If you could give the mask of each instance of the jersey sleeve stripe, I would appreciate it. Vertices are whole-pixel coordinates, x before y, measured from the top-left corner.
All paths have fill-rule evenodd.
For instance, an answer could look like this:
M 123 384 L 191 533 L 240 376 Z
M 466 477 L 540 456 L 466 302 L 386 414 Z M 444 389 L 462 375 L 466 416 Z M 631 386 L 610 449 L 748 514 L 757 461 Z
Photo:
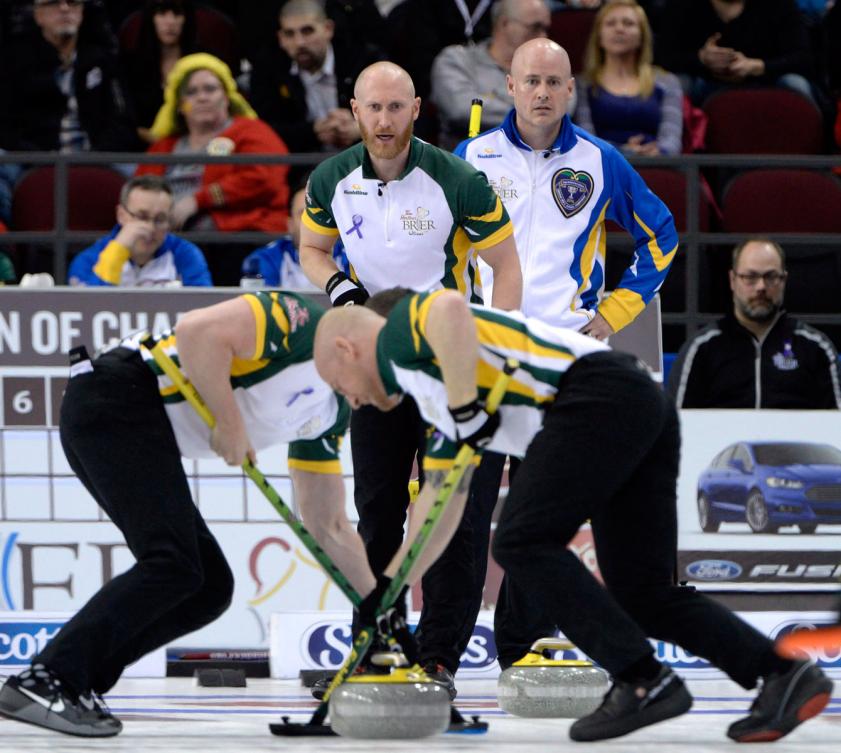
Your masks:
M 251 359 L 257 359 L 261 356 L 265 341 L 267 324 L 266 319 L 266 312 L 259 298 L 253 294 L 248 294 L 242 297 L 249 303 L 254 316 L 256 328 L 255 337 L 255 349 Z
M 573 263 L 581 277 L 581 282 L 570 304 L 570 309 L 575 310 L 583 292 L 590 287 L 590 278 L 593 268 L 593 260 L 597 252 L 604 260 L 606 241 L 606 235 L 604 220 L 607 209 L 611 203 L 609 199 L 603 206 L 598 218 L 592 226 L 586 243 L 580 257 Z
M 280 330 L 283 334 L 282 346 L 288 351 L 290 350 L 289 343 L 289 335 L 290 327 L 287 315 L 280 304 L 276 292 L 272 296 L 271 314 L 273 319 Z
M 668 267 L 677 251 L 678 247 L 677 245 L 669 253 L 665 254 L 661 250 L 657 241 L 655 233 L 647 226 L 636 212 L 634 212 L 634 218 L 638 224 L 649 237 L 649 241 L 647 245 L 653 262 L 657 270 L 661 272 Z
M 510 221 L 504 225 L 489 236 L 481 241 L 473 241 L 473 247 L 478 250 L 482 250 L 490 247 L 500 242 L 513 234 L 514 230 L 513 224 Z
M 430 308 L 433 302 L 445 291 L 442 289 L 429 294 L 418 304 L 421 296 L 417 296 L 412 300 L 410 308 L 410 316 L 412 324 L 412 330 L 416 351 L 420 351 L 420 337 L 426 337 L 426 333 L 427 321 Z
M 614 291 L 600 304 L 598 311 L 615 331 L 618 331 L 635 319 L 642 311 L 646 305 L 640 294 L 627 288 L 619 288 Z
M 467 216 L 465 219 L 469 221 L 473 221 L 490 223 L 497 222 L 502 219 L 503 213 L 503 206 L 501 201 L 497 195 L 495 205 L 493 210 L 490 212 L 480 216 Z
M 302 215 L 302 223 L 309 229 L 318 234 L 333 237 L 340 235 L 338 228 L 330 228 L 319 224 L 312 218 L 310 213 L 324 210 L 308 208 Z

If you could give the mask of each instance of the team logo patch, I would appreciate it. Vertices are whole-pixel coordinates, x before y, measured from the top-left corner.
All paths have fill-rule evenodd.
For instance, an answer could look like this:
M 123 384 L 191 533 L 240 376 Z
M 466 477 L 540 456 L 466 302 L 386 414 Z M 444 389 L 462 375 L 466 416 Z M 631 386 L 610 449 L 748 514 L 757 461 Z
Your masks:
M 772 360 L 776 368 L 782 371 L 793 371 L 799 367 L 799 363 L 794 353 L 790 341 L 785 341 L 783 351 L 773 355 Z
M 586 205 L 593 193 L 594 182 L 592 176 L 583 171 L 577 171 L 572 168 L 565 167 L 558 170 L 552 177 L 551 186 L 553 197 L 559 208 L 566 218 L 570 218 L 579 212 Z

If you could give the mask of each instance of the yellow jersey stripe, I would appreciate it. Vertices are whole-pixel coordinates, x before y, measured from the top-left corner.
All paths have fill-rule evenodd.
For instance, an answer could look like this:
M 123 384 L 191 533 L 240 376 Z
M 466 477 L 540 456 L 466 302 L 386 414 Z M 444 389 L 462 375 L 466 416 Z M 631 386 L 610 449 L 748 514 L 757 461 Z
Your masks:
M 313 212 L 324 211 L 320 209 L 308 209 L 302 216 L 302 222 L 307 228 L 318 234 L 334 237 L 338 236 L 339 232 L 338 228 L 328 228 L 318 224 L 309 216 L 309 212 Z
M 417 304 L 418 300 L 418 296 L 413 296 L 410 302 L 409 318 L 410 320 L 410 330 L 412 337 L 415 352 L 420 352 L 420 334 L 418 330 L 418 309 Z
M 342 471 L 339 459 L 325 461 L 305 460 L 289 458 L 287 464 L 289 468 L 312 473 L 322 474 L 341 475 Z
M 482 250 L 490 247 L 500 242 L 513 234 L 514 228 L 512 223 L 508 222 L 485 239 L 473 242 L 473 247 L 478 250 Z
M 508 393 L 521 395 L 527 398 L 536 404 L 541 404 L 551 402 L 555 399 L 554 390 L 551 394 L 541 395 L 529 386 L 518 380 L 512 378 L 507 388 Z M 500 370 L 486 361 L 480 359 L 477 368 L 477 387 L 489 390 L 493 388 L 500 373 Z
M 622 288 L 614 290 L 599 306 L 598 311 L 612 327 L 614 331 L 618 331 L 635 319 L 644 308 L 645 304 L 640 294 L 629 289 Z
M 453 252 L 456 258 L 456 262 L 452 269 L 452 274 L 459 292 L 465 293 L 467 286 L 465 279 L 465 272 L 470 256 L 471 242 L 467 234 L 464 229 L 459 227 L 454 234 L 452 246 Z
M 610 203 L 609 199 L 603 207 L 601 213 L 592 227 L 579 261 L 579 269 L 582 276 L 582 280 L 570 304 L 570 309 L 575 310 L 583 292 L 589 288 L 594 256 L 598 253 L 603 260 L 605 256 L 606 236 L 604 222 L 605 214 Z
M 466 220 L 471 221 L 475 221 L 488 223 L 497 222 L 503 217 L 503 206 L 501 201 L 497 195 L 495 205 L 493 210 L 490 212 L 480 216 L 467 216 Z
M 417 301 L 420 296 L 415 296 L 412 300 L 412 307 L 417 309 L 416 317 L 417 321 L 417 328 L 413 327 L 413 332 L 416 330 L 419 335 L 426 337 L 427 319 L 432 302 L 445 292 L 443 289 L 431 293 L 425 297 L 420 306 L 421 307 L 417 307 Z M 419 343 L 418 345 L 416 349 L 419 349 Z
M 575 357 L 559 348 L 555 349 L 538 344 L 524 333 L 509 327 L 504 324 L 475 316 L 474 320 L 477 328 L 477 336 L 481 345 L 503 348 L 510 351 L 521 353 L 525 352 L 545 358 L 572 361 Z M 549 368 L 544 363 L 543 368 Z
M 162 397 L 168 397 L 173 395 L 179 392 L 179 388 L 175 385 L 171 384 L 169 386 L 163 387 L 159 387 L 159 392 Z
M 663 271 L 671 262 L 678 248 L 677 244 L 669 253 L 665 254 L 661 250 L 657 241 L 655 233 L 646 225 L 635 211 L 634 216 L 637 223 L 649 237 L 648 248 L 655 266 L 658 271 Z
M 256 339 L 254 352 L 250 359 L 258 359 L 262 351 L 262 346 L 265 341 L 267 324 L 265 312 L 257 297 L 252 294 L 248 294 L 242 297 L 249 303 L 255 319 L 256 330 L 255 335 Z
M 283 339 L 282 343 L 284 348 L 289 352 L 289 337 L 290 327 L 287 315 L 279 303 L 277 293 L 271 293 L 271 301 L 272 299 L 271 311 L 272 317 L 276 324 L 283 334 Z M 262 344 L 262 340 L 258 341 Z

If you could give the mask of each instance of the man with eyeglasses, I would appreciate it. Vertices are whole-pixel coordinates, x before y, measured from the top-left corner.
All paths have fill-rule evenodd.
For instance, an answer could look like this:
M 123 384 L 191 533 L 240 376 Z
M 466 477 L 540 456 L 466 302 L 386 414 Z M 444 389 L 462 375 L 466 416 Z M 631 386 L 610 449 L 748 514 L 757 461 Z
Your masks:
M 482 125 L 487 128 L 499 125 L 513 105 L 506 81 L 514 52 L 521 44 L 531 39 L 547 36 L 551 22 L 550 10 L 545 0 L 497 0 L 491 8 L 492 36 L 478 43 L 452 45 L 443 49 L 434 60 L 431 73 L 431 100 L 437 107 L 441 125 L 438 142 L 441 147 L 451 149 L 467 136 L 471 101 L 477 97 L 483 100 Z M 571 101 L 570 113 L 574 110 L 575 102 Z
M 680 408 L 841 409 L 837 351 L 830 339 L 818 330 L 791 317 L 782 309 L 787 275 L 784 251 L 778 243 L 765 238 L 751 238 L 734 247 L 729 277 L 733 300 L 733 312 L 703 329 L 684 344 L 669 374 L 668 389 Z
M 119 204 L 116 208 L 117 224 L 111 232 L 77 255 L 71 262 L 68 273 L 69 285 L 98 286 L 212 286 L 212 282 L 206 261 L 200 249 L 192 243 L 169 233 L 173 200 L 172 191 L 166 180 L 159 176 L 143 175 L 131 179 L 122 187 Z
M 14 38 L 3 48 L 0 66 L 0 99 L 5 105 L 0 111 L 0 147 L 12 151 L 135 151 L 140 145 L 118 74 L 118 64 L 111 33 L 100 4 L 87 4 L 81 0 L 35 0 L 33 4 L 34 31 Z

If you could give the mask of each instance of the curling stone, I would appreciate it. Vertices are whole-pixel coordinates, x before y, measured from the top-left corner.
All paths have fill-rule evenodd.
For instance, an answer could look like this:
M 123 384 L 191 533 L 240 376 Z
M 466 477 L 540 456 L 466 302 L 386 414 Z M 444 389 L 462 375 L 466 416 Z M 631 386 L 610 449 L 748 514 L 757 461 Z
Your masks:
M 391 664 L 390 674 L 353 674 L 331 694 L 329 708 L 331 727 L 338 735 L 355 738 L 398 739 L 421 738 L 444 732 L 448 727 L 451 718 L 449 695 L 443 687 L 432 681 L 419 666 L 407 667 L 405 657 L 398 653 L 383 653 L 372 656 L 371 662 L 381 666 Z
M 574 649 L 573 644 L 554 638 L 544 638 L 535 642 L 526 656 L 501 673 L 498 681 L 497 692 L 499 707 L 506 712 L 517 716 L 536 718 L 578 718 L 597 710 L 609 685 L 607 673 L 590 662 L 582 660 L 558 660 L 545 658 L 544 651 L 551 650 Z

